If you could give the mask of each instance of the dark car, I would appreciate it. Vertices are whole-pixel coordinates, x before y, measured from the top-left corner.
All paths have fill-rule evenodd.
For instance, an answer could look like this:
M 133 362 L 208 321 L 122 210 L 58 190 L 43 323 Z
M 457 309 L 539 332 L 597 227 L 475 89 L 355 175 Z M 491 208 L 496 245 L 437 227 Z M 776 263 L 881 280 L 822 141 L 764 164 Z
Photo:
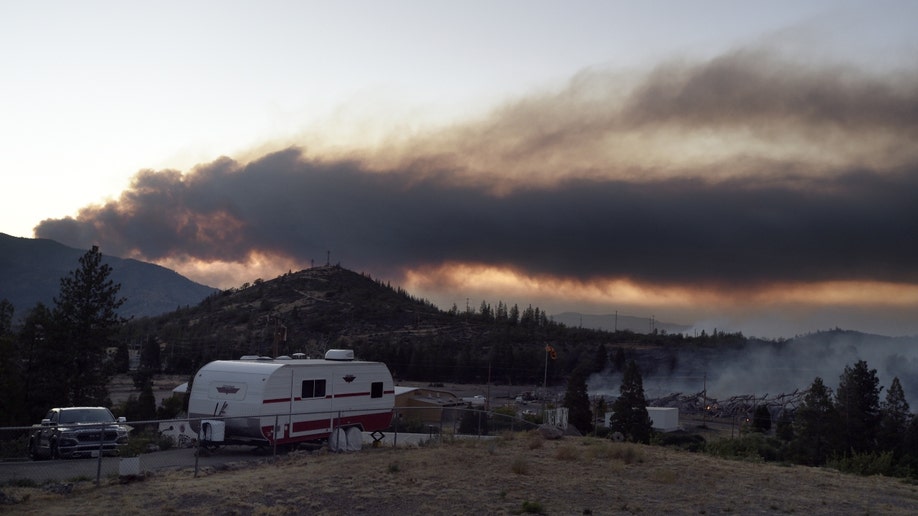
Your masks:
M 125 418 L 121 417 L 116 419 L 106 407 L 68 407 L 68 408 L 51 408 L 39 425 L 34 425 L 29 444 L 29 452 L 31 457 L 36 460 L 49 458 L 96 457 L 100 454 L 109 455 L 118 455 L 120 446 L 127 443 L 130 428 L 124 425 Z

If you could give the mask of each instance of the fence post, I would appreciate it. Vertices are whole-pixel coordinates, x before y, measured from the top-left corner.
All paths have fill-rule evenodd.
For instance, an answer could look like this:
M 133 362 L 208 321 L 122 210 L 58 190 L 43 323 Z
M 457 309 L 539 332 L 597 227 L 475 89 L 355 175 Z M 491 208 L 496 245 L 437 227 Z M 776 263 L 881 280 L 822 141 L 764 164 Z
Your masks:
M 273 462 L 276 463 L 277 459 L 277 438 L 279 427 L 278 429 L 279 421 L 279 416 L 275 414 L 274 429 L 272 434 L 273 442 Z
M 395 429 L 393 441 L 393 448 L 397 448 L 397 444 L 399 425 L 399 412 L 397 408 L 395 410 Z
M 199 458 L 201 451 L 201 443 L 202 439 L 203 427 L 199 421 L 199 429 L 197 438 L 195 441 L 195 449 L 194 454 L 195 458 L 194 471 L 194 477 L 197 478 L 199 470 Z
M 100 486 L 101 473 L 103 454 L 104 432 L 105 431 L 104 427 L 100 426 L 99 429 L 99 447 L 98 454 L 97 467 L 96 486 Z

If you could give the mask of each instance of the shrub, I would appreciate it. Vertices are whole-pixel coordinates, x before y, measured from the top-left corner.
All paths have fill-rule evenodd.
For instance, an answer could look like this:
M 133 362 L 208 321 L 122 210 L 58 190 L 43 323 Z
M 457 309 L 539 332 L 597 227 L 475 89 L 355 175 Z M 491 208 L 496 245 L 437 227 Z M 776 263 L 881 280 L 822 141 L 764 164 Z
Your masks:
M 529 473 L 530 469 L 529 463 L 526 458 L 521 456 L 516 456 L 511 465 L 511 470 L 516 474 L 521 475 L 525 475 Z
M 875 475 L 896 476 L 902 476 L 902 471 L 894 465 L 893 453 L 890 450 L 886 452 L 875 452 L 855 453 L 845 456 L 837 456 L 830 458 L 827 462 L 827 466 L 845 473 L 850 473 L 867 476 Z
M 759 433 L 749 433 L 735 439 L 723 439 L 707 443 L 704 450 L 709 454 L 720 457 L 758 461 L 782 461 L 786 451 L 783 443 L 777 439 L 766 437 Z
M 698 434 L 691 434 L 674 432 L 659 434 L 655 442 L 662 446 L 677 448 L 692 452 L 699 452 L 704 451 L 706 443 L 704 437 Z
M 644 461 L 644 455 L 638 446 L 630 444 L 623 444 L 621 445 L 615 445 L 611 447 L 613 458 L 620 460 L 626 464 L 641 463 Z
M 579 454 L 576 448 L 570 445 L 565 445 L 560 447 L 556 451 L 555 458 L 561 460 L 575 461 L 579 458 Z
M 642 463 L 644 460 L 644 454 L 640 445 L 629 443 L 618 443 L 603 441 L 597 446 L 591 446 L 586 449 L 587 456 L 593 459 L 618 460 L 625 464 Z
M 536 502 L 524 501 L 521 508 L 521 513 L 532 514 L 545 514 L 546 510 L 540 502 Z
M 544 438 L 537 434 L 533 434 L 529 439 L 528 444 L 528 448 L 531 450 L 539 449 L 543 447 L 544 443 Z

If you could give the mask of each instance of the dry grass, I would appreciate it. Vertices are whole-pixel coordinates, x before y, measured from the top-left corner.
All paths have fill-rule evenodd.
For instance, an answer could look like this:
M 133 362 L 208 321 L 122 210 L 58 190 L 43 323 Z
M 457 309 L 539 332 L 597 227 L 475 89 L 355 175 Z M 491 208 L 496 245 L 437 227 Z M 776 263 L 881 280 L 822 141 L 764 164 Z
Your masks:
M 510 514 L 533 513 L 558 514 L 716 514 L 725 513 L 872 514 L 918 514 L 918 487 L 893 478 L 848 476 L 832 470 L 731 461 L 674 450 L 583 438 L 543 441 L 529 435 L 505 437 L 496 441 L 455 441 L 408 450 L 370 449 L 351 454 L 295 453 L 269 464 L 228 471 L 206 472 L 195 479 L 188 471 L 172 472 L 129 484 L 112 483 L 96 488 L 92 483 L 78 484 L 70 495 L 59 495 L 35 488 L 2 488 L 6 495 L 23 502 L 13 505 L 0 505 L 0 512 L 23 514 L 194 514 L 206 513 L 252 515 L 308 514 Z

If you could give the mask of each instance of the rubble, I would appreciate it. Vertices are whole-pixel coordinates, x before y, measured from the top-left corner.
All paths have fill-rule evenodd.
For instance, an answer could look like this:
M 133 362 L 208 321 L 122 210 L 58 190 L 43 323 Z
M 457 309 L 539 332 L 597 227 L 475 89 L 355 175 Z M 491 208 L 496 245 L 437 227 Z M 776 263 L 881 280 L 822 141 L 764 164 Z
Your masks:
M 802 402 L 807 391 L 794 390 L 790 393 L 784 393 L 773 396 L 767 394 L 760 396 L 754 394 L 738 395 L 722 400 L 707 396 L 704 391 L 693 394 L 674 393 L 663 397 L 647 400 L 648 406 L 657 407 L 675 407 L 683 414 L 705 414 L 709 417 L 716 418 L 751 418 L 757 407 L 763 405 L 767 406 L 774 420 L 793 413 Z

